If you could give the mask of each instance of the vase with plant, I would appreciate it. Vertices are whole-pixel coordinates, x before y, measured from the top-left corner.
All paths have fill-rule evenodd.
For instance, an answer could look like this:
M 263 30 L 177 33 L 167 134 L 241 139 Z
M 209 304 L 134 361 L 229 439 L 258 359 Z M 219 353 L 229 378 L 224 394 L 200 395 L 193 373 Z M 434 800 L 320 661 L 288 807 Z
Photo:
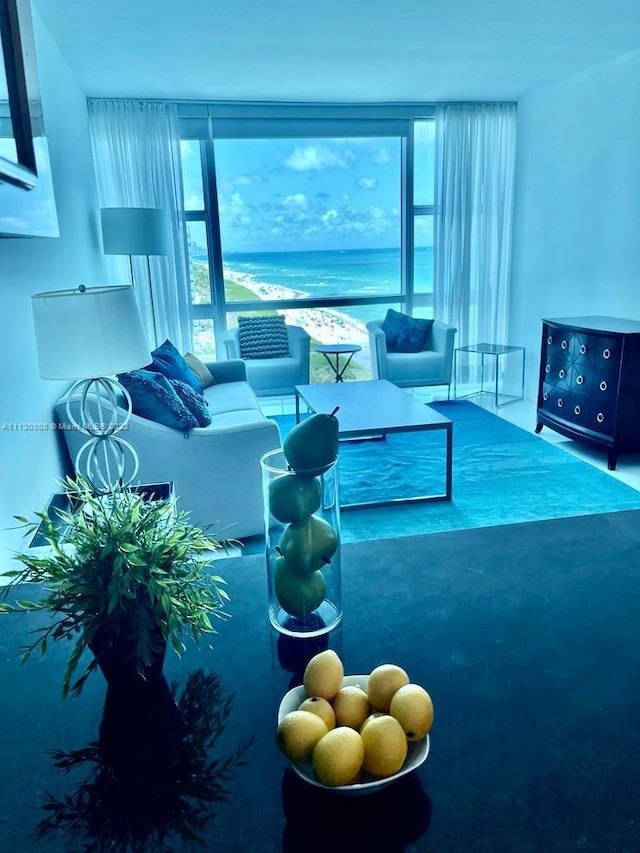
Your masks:
M 34 652 L 46 653 L 48 645 L 57 640 L 72 643 L 62 685 L 63 697 L 79 695 L 88 677 L 100 667 L 110 687 L 133 687 L 160 679 L 167 645 L 181 656 L 187 637 L 198 643 L 215 630 L 211 618 L 226 618 L 224 580 L 212 572 L 206 555 L 224 546 L 190 521 L 187 513 L 179 510 L 173 500 L 148 500 L 133 487 L 121 486 L 106 495 L 96 495 L 86 481 L 67 478 L 62 484 L 71 509 L 58 512 L 59 518 L 53 519 L 45 512 L 35 513 L 36 523 L 19 516 L 29 535 L 40 525 L 48 546 L 45 553 L 20 552 L 15 558 L 22 568 L 4 573 L 10 578 L 0 608 L 3 612 L 47 611 L 52 618 L 45 625 L 34 630 L 32 639 L 23 647 L 23 663 Z M 43 589 L 37 600 L 17 600 L 14 605 L 6 602 L 9 592 L 17 586 L 36 583 Z M 85 652 L 93 653 L 86 666 L 81 662 Z

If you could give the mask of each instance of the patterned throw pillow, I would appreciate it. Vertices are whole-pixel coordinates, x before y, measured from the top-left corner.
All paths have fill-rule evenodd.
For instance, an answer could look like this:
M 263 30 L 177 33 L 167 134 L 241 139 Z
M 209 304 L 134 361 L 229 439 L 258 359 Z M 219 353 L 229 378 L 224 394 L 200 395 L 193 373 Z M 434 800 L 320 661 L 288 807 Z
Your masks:
M 240 356 L 244 359 L 264 359 L 289 357 L 288 336 L 284 317 L 280 315 L 255 317 L 239 316 L 238 321 L 238 327 L 240 350 Z
M 182 402 L 193 416 L 196 420 L 199 427 L 204 427 L 210 425 L 212 418 L 206 401 L 203 396 L 194 391 L 192 387 L 179 380 L 168 380 Z
M 198 426 L 198 422 L 181 400 L 168 379 L 160 373 L 141 369 L 118 375 L 118 380 L 131 396 L 133 413 L 142 417 L 175 429 L 186 431 Z
M 153 362 L 144 368 L 147 371 L 160 373 L 168 379 L 177 379 L 189 385 L 201 395 L 203 390 L 203 384 L 199 379 L 173 344 L 168 339 L 151 353 Z
M 410 316 L 389 308 L 381 327 L 386 336 L 387 351 L 393 353 L 415 353 L 424 350 L 428 341 L 434 321 L 409 317 Z

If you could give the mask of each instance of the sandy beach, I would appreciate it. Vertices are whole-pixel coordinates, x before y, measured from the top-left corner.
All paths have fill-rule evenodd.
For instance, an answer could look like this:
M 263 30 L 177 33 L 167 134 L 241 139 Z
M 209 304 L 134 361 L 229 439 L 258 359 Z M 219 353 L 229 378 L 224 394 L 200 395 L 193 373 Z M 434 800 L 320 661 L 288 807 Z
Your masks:
M 278 311 L 293 324 L 301 326 L 314 338 L 323 344 L 340 343 L 368 344 L 368 335 L 365 325 L 344 313 L 331 308 L 302 308 L 298 309 L 283 309 Z M 306 292 L 256 281 L 249 273 L 240 273 L 224 267 L 224 277 L 250 290 L 263 300 L 298 299 L 307 296 Z

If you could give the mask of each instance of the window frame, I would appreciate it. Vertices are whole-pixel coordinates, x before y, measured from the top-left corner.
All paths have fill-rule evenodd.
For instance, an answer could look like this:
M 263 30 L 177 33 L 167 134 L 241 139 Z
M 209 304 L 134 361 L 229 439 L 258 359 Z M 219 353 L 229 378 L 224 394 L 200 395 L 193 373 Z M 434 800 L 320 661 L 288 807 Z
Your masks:
M 182 211 L 184 222 L 204 221 L 207 239 L 211 300 L 209 304 L 192 304 L 192 320 L 205 319 L 213 321 L 217 358 L 223 356 L 221 342 L 227 330 L 227 314 L 262 310 L 314 308 L 337 308 L 367 305 L 393 305 L 411 315 L 416 307 L 433 306 L 433 292 L 414 294 L 414 229 L 416 216 L 434 215 L 435 205 L 414 205 L 413 185 L 414 121 L 434 120 L 435 110 L 424 105 L 395 105 L 383 107 L 374 105 L 179 104 L 180 139 L 200 140 L 200 147 L 205 209 Z M 371 137 L 378 136 L 399 137 L 401 142 L 400 183 L 400 287 L 398 293 L 377 296 L 308 298 L 227 302 L 225 295 L 219 209 L 216 180 L 214 139 L 229 139 Z

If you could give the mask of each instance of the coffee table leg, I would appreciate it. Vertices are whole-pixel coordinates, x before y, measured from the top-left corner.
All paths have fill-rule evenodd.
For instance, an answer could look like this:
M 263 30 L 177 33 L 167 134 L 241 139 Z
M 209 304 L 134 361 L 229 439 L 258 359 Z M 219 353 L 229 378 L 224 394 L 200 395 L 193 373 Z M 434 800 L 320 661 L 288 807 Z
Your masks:
M 453 429 L 453 424 L 451 423 L 447 425 L 446 432 L 446 474 L 445 497 L 446 500 L 452 500 L 452 451 Z
M 295 412 L 296 424 L 300 422 L 300 400 L 299 393 L 296 389 L 295 396 Z

